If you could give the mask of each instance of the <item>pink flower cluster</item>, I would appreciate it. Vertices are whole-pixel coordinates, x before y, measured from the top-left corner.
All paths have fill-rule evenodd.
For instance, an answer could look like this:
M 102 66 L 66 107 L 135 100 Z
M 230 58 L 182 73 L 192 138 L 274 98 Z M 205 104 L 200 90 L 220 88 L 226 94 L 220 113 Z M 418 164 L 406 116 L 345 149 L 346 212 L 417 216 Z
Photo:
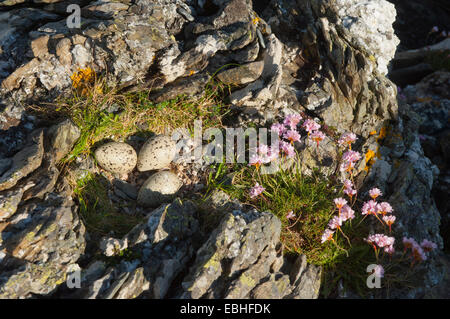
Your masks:
M 266 145 L 260 145 L 257 149 L 257 153 L 255 154 L 250 158 L 249 165 L 253 165 L 257 167 L 257 168 L 262 165 L 265 164 L 269 163 L 278 158 L 279 152 L 271 148 Z
M 355 217 L 355 213 L 353 209 L 348 205 L 346 200 L 342 198 L 335 198 L 334 202 L 338 211 L 338 215 L 333 217 L 328 224 L 328 229 L 326 229 L 322 236 L 321 242 L 323 243 L 329 240 L 333 240 L 334 230 L 340 230 L 342 233 L 341 227 L 344 222 L 352 219 Z
M 395 221 L 396 217 L 392 215 L 386 215 L 392 213 L 393 209 L 391 205 L 387 202 L 383 202 L 379 203 L 375 200 L 380 196 L 382 196 L 382 192 L 378 188 L 374 188 L 369 191 L 369 195 L 372 199 L 363 203 L 361 215 L 374 215 L 383 225 L 383 221 L 389 228 L 390 233 L 391 232 L 391 228 Z M 382 214 L 382 220 L 377 216 Z
M 365 240 L 370 244 L 371 244 L 376 252 L 379 248 L 383 248 L 385 252 L 391 255 L 393 254 L 395 250 L 393 244 L 394 246 L 395 239 L 394 237 L 390 237 L 383 234 L 375 234 L 368 236 Z
M 299 114 L 295 114 L 286 116 L 282 123 L 276 123 L 271 126 L 270 130 L 276 134 L 284 140 L 280 141 L 279 146 L 279 153 L 288 158 L 291 158 L 295 156 L 295 150 L 294 146 L 293 146 L 295 142 L 300 142 L 302 136 L 297 129 L 298 124 L 301 122 L 302 118 Z M 302 126 L 308 133 L 310 139 L 317 143 L 317 147 L 321 141 L 325 138 L 325 134 L 323 132 L 319 131 L 320 125 L 311 119 L 308 119 L 303 122 Z M 259 157 L 255 156 L 254 161 L 256 161 Z
M 344 181 L 344 191 L 343 189 L 344 194 L 345 194 L 350 197 L 350 201 L 353 197 L 353 196 L 357 194 L 357 192 L 354 188 L 353 190 L 353 185 L 352 181 L 347 179 L 347 180 Z
M 411 256 L 413 259 L 413 263 L 416 261 L 420 262 L 424 261 L 428 258 L 427 257 L 426 253 L 431 251 L 437 248 L 437 245 L 433 242 L 426 239 L 423 240 L 420 244 L 420 245 L 412 238 L 403 237 L 403 241 L 404 249 L 405 251 L 409 249 L 411 249 Z
M 260 195 L 265 189 L 263 186 L 259 185 L 259 183 L 256 183 L 255 186 L 250 189 L 250 197 L 253 198 L 254 198 Z
M 351 172 L 354 167 L 356 162 L 357 162 L 361 159 L 361 155 L 359 152 L 353 151 L 352 152 L 351 146 L 357 139 L 356 135 L 354 133 L 348 132 L 343 134 L 342 134 L 339 140 L 338 139 L 338 144 L 342 146 L 348 147 L 348 150 L 344 153 L 342 158 L 342 162 L 340 166 L 340 171 L 343 172 Z

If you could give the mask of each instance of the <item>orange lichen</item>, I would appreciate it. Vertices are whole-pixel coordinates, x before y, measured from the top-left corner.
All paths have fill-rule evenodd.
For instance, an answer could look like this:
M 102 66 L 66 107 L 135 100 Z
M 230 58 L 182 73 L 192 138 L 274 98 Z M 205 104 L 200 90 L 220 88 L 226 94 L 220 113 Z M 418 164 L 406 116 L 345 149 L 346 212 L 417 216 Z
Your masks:
M 366 165 L 364 169 L 366 171 L 368 171 L 373 164 L 375 163 L 376 153 L 372 150 L 369 149 L 365 155 L 365 163 Z M 378 154 L 378 149 L 377 152 Z
M 259 23 L 260 19 L 259 17 L 256 17 L 252 19 L 252 23 L 255 25 L 257 25 Z
M 72 87 L 76 89 L 80 87 L 93 82 L 96 76 L 95 72 L 92 68 L 88 67 L 84 69 L 79 69 L 75 72 L 74 72 L 70 78 L 71 78 L 72 82 Z

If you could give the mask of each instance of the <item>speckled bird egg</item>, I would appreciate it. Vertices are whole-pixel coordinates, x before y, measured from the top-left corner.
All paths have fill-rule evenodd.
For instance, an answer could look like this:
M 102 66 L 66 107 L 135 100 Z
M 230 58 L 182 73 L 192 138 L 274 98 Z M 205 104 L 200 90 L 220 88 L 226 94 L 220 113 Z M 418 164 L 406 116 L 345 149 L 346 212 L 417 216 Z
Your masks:
M 136 165 L 137 161 L 137 156 L 136 152 L 133 147 L 128 144 L 124 143 L 116 142 L 110 142 L 103 145 L 96 149 L 95 153 L 95 157 L 99 165 L 104 169 L 113 173 L 120 174 L 124 174 L 129 172 L 133 170 Z
M 174 158 L 176 153 L 176 143 L 169 136 L 163 135 L 157 135 L 146 142 L 142 147 L 139 153 L 137 164 L 138 171 L 144 171 L 160 169 L 168 167 L 171 162 Z
M 139 205 L 145 206 L 156 207 L 165 202 L 169 202 L 174 199 L 175 195 L 181 187 L 182 183 L 177 176 L 177 175 L 169 171 L 161 171 L 154 174 L 147 179 L 139 191 L 137 200 Z

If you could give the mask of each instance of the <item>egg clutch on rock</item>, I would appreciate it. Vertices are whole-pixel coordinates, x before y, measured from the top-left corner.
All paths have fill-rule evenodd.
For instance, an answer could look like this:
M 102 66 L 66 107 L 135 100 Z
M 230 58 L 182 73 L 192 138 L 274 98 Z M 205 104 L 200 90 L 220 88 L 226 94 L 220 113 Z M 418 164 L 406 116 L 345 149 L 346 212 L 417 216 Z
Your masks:
M 131 172 L 137 166 L 138 171 L 160 170 L 168 167 L 175 156 L 176 152 L 176 144 L 170 137 L 163 135 L 157 135 L 146 142 L 142 147 L 138 156 L 132 146 L 126 143 L 118 142 L 109 142 L 97 148 L 95 152 L 95 157 L 99 165 L 104 169 L 114 174 L 125 174 Z M 182 184 L 177 175 L 169 171 L 162 170 L 151 175 L 144 183 L 139 191 L 137 200 L 140 205 L 155 207 L 167 201 L 171 201 L 182 186 Z

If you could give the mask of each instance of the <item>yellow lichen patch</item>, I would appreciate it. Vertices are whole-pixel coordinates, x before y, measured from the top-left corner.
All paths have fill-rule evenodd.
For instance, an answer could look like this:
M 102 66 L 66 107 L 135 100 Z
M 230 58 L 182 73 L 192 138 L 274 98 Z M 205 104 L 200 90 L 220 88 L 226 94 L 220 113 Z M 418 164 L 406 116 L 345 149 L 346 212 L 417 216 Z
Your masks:
M 380 130 L 380 132 L 377 138 L 376 139 L 377 143 L 380 140 L 384 139 L 386 137 L 387 133 L 387 127 L 383 126 Z
M 78 71 L 74 72 L 70 78 L 71 78 L 72 82 L 72 87 L 76 89 L 80 87 L 85 84 L 91 83 L 95 78 L 95 72 L 92 68 L 88 67 L 84 69 L 78 69 Z
M 243 284 L 249 287 L 254 287 L 256 284 L 255 280 L 251 277 L 245 273 L 243 273 L 239 279 Z
M 377 131 L 375 130 L 372 131 L 368 134 L 371 135 L 371 136 L 377 134 Z
M 187 76 L 191 76 L 195 74 L 195 71 L 194 70 L 190 70 L 189 75 Z
M 256 17 L 252 19 L 252 23 L 255 25 L 257 25 L 259 23 L 260 19 L 259 17 Z
M 365 161 L 366 165 L 364 169 L 366 171 L 368 171 L 370 168 L 375 162 L 376 153 L 374 151 L 369 149 L 365 155 Z

